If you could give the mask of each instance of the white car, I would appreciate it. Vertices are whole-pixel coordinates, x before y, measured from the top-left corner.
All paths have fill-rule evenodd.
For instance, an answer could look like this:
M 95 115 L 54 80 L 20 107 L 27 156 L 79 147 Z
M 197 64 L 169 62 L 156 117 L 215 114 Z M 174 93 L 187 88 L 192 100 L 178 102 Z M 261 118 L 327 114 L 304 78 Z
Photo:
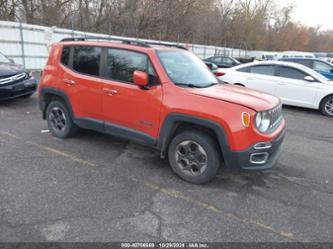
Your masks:
M 300 64 L 286 62 L 273 61 L 269 62 L 257 62 L 245 64 L 228 69 L 219 69 L 217 74 L 219 79 L 226 83 L 243 86 L 269 93 L 279 97 L 283 104 L 287 105 L 303 107 L 314 109 L 319 109 L 324 115 L 333 117 L 333 82 L 329 80 L 325 77 L 313 70 Z

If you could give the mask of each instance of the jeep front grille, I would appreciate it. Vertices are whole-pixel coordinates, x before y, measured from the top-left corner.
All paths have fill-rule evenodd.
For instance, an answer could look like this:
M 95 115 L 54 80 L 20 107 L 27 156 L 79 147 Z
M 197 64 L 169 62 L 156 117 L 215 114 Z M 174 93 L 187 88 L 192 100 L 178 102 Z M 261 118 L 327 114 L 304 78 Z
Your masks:
M 269 112 L 271 122 L 270 123 L 270 129 L 268 130 L 272 131 L 276 129 L 281 123 L 283 119 L 282 108 L 282 103 L 274 108 L 268 111 L 268 114 Z

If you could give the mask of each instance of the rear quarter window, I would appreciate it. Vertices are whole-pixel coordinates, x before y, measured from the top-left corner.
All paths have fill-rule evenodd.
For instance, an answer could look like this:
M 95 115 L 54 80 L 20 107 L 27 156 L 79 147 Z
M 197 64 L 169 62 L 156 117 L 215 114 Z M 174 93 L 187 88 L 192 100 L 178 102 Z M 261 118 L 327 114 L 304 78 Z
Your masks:
M 249 73 L 250 71 L 250 67 L 246 67 L 242 68 L 235 70 L 239 72 L 244 72 Z
M 61 59 L 61 63 L 64 65 L 68 66 L 69 62 L 70 54 L 70 47 L 68 46 L 64 46 L 62 50 Z

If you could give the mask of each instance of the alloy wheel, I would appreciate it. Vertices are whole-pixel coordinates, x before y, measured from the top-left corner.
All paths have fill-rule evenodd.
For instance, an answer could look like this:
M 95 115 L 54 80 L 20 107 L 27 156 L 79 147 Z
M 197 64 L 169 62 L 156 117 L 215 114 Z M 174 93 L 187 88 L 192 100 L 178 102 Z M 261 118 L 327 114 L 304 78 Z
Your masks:
M 331 99 L 327 101 L 325 105 L 325 110 L 328 114 L 333 116 L 333 99 Z
M 50 112 L 49 116 L 49 120 L 52 127 L 55 131 L 63 132 L 66 128 L 67 122 L 66 117 L 63 110 L 61 108 L 57 107 L 53 107 Z
M 207 167 L 208 163 L 208 157 L 206 152 L 202 146 L 194 141 L 187 140 L 182 142 L 177 146 L 175 154 L 176 162 L 179 168 L 186 174 L 192 176 L 199 175 L 205 171 Z

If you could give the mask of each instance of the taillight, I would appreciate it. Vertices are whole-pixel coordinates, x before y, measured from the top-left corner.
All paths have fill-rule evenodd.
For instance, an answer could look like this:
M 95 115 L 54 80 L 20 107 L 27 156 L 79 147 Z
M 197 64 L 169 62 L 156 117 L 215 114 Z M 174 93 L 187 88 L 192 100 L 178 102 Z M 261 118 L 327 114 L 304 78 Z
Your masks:
M 223 72 L 215 72 L 215 76 L 218 77 L 223 76 L 227 73 Z

